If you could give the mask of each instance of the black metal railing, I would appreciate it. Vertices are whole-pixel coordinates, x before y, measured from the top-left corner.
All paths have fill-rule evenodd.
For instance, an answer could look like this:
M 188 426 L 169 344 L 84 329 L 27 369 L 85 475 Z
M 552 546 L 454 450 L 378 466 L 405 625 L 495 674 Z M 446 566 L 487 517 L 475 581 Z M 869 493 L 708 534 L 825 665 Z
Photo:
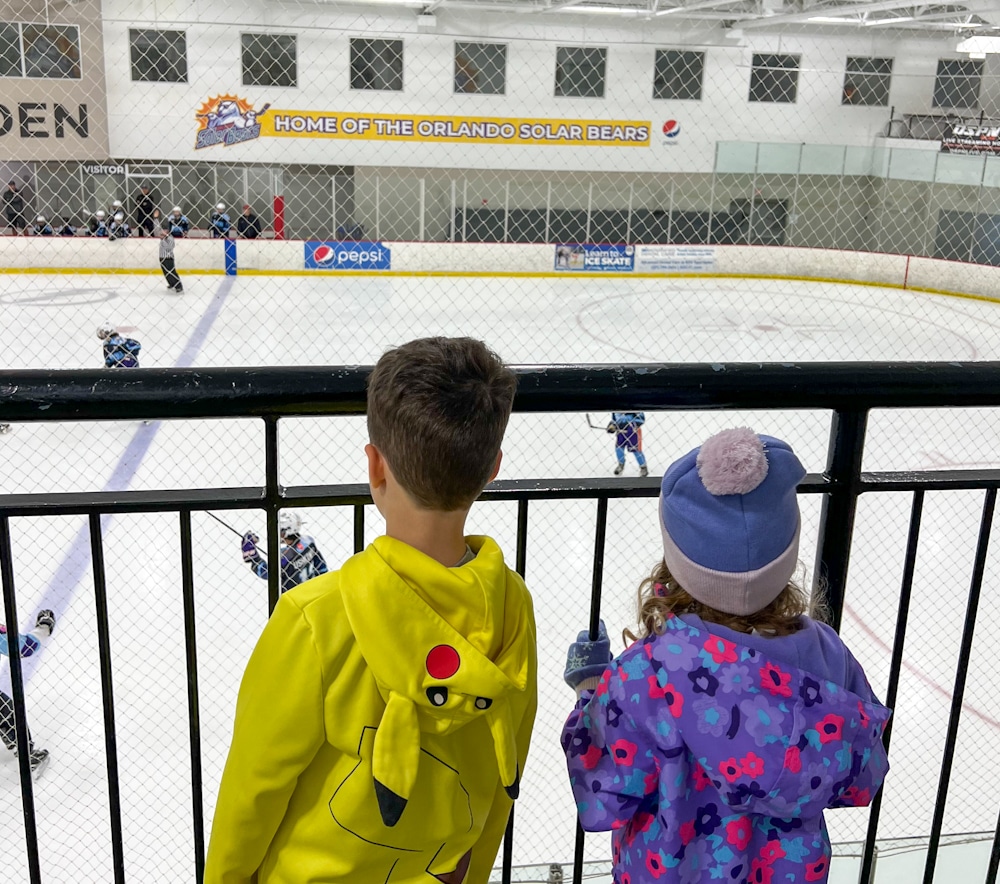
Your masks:
M 1000 470 L 863 473 L 861 469 L 869 410 L 888 408 L 962 408 L 1000 405 L 1000 363 L 814 363 L 781 365 L 741 364 L 713 365 L 554 366 L 521 369 L 515 412 L 828 409 L 833 415 L 826 471 L 806 476 L 798 491 L 823 496 L 815 573 L 824 582 L 835 626 L 843 612 L 857 499 L 862 493 L 911 492 L 911 514 L 886 696 L 887 706 L 896 705 L 925 494 L 932 491 L 981 489 L 985 495 L 926 860 L 924 883 L 933 881 L 983 580 Z M 367 485 L 280 486 L 278 424 L 281 417 L 364 414 L 366 367 L 324 368 L 148 370 L 124 373 L 95 370 L 0 372 L 0 422 L 114 420 L 126 412 L 131 419 L 256 418 L 263 420 L 266 476 L 264 486 L 217 489 L 11 494 L 0 494 L 0 565 L 10 646 L 17 647 L 18 627 L 10 519 L 46 515 L 88 516 L 98 634 L 114 882 L 126 881 L 107 595 L 101 520 L 106 513 L 178 513 L 190 740 L 194 881 L 202 881 L 205 845 L 191 516 L 200 510 L 257 509 L 266 513 L 269 560 L 279 561 L 277 518 L 286 507 L 352 506 L 354 549 L 364 548 L 364 511 L 371 502 Z M 490 484 L 482 499 L 517 501 L 516 570 L 525 573 L 529 507 L 534 500 L 589 499 L 597 502 L 589 626 L 595 636 L 600 615 L 609 500 L 659 495 L 659 479 L 616 479 L 511 479 Z M 33 787 L 29 765 L 23 676 L 16 653 L 10 661 L 29 881 L 42 881 Z M 872 805 L 859 881 L 872 881 L 882 795 Z M 502 854 L 502 881 L 511 881 L 513 814 Z M 994 884 L 1000 862 L 1000 824 L 998 820 L 987 879 Z M 578 828 L 573 880 L 580 883 L 583 865 L 583 833 Z M 270 607 L 277 601 L 280 569 L 268 573 Z

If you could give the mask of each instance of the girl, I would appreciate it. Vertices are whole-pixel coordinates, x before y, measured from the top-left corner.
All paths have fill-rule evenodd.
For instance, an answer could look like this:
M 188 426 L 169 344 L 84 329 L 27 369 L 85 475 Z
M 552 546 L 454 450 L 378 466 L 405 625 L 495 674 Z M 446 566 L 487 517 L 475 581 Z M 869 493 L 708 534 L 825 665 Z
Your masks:
M 807 616 L 807 595 L 790 580 L 797 565 L 800 520 L 795 488 L 806 473 L 787 443 L 742 428 L 723 431 L 672 465 L 663 477 L 659 509 L 664 558 L 639 589 L 639 635 L 625 634 L 635 642 L 613 662 L 604 626 L 595 642 L 582 632 L 569 651 L 565 676 L 580 700 L 565 726 L 562 740 L 583 829 L 612 832 L 614 884 L 643 884 L 661 879 L 671 882 L 826 882 L 831 851 L 822 811 L 826 808 L 869 805 L 889 767 L 881 737 L 890 712 L 875 698 L 858 663 L 831 628 Z

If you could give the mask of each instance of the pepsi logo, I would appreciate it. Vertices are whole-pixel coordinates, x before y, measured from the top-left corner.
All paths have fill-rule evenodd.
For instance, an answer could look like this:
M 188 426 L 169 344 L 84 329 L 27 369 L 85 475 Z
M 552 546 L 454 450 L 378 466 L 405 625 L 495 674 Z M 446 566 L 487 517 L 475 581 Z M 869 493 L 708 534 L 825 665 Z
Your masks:
M 315 263 L 320 265 L 333 264 L 335 257 L 335 249 L 326 243 L 317 247 L 314 251 L 312 256 Z
M 662 130 L 664 135 L 668 138 L 676 138 L 680 133 L 680 125 L 678 121 L 674 120 L 667 120 L 663 125 Z

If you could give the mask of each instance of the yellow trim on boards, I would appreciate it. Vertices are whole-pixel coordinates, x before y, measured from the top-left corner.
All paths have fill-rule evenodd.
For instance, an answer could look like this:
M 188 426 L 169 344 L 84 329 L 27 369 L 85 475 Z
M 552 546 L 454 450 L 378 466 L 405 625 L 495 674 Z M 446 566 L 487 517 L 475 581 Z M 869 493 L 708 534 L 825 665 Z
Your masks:
M 238 271 L 238 276 L 295 277 L 390 277 L 395 278 L 418 277 L 469 278 L 602 279 L 743 279 L 808 282 L 845 285 L 854 285 L 893 289 L 1000 304 L 1000 297 L 996 297 L 950 290 L 912 286 L 896 283 L 796 275 L 737 273 L 576 273 L 565 271 L 461 271 L 439 270 L 415 271 L 392 271 L 344 270 L 334 271 L 295 269 L 291 270 L 267 270 L 246 268 Z M 15 275 L 160 275 L 159 269 L 117 268 L 31 268 L 0 267 L 0 274 Z M 188 275 L 225 275 L 223 270 L 193 269 L 181 268 L 179 272 Z

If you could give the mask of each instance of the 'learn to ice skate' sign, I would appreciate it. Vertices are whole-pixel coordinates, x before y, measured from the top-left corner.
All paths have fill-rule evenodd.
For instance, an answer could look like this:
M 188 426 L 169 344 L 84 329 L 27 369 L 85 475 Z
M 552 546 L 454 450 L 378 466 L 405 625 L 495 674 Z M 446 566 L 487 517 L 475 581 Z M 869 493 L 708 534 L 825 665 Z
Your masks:
M 634 268 L 634 247 L 630 245 L 566 244 L 558 244 L 555 248 L 555 262 L 554 266 L 557 271 L 596 272 L 631 272 Z
M 306 241 L 304 245 L 305 253 L 305 268 L 323 270 L 391 270 L 391 252 L 383 243 L 367 241 Z

